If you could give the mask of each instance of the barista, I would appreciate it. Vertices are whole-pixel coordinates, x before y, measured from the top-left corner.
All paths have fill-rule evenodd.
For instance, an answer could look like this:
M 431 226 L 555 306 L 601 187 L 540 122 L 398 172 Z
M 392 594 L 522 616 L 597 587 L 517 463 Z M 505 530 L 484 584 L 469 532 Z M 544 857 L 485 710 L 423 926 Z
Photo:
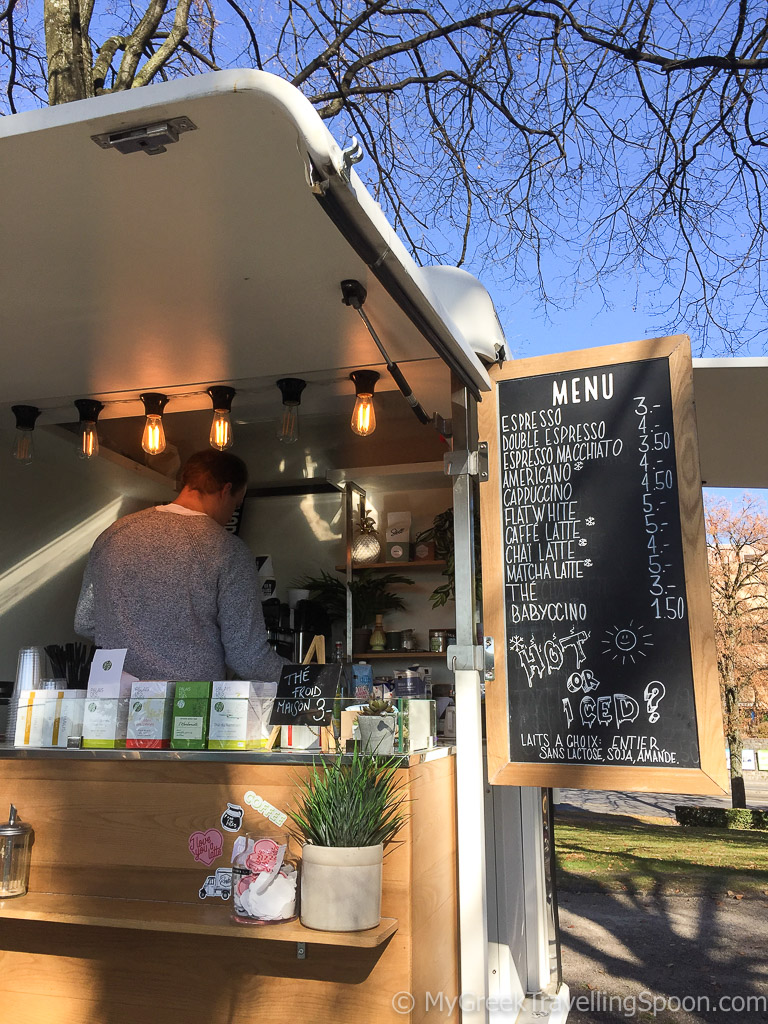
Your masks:
M 277 680 L 284 662 L 268 645 L 261 604 L 261 594 L 254 559 L 246 545 L 224 528 L 245 495 L 248 468 L 238 456 L 209 449 L 192 455 L 182 470 L 180 493 L 173 503 L 153 507 L 121 518 L 96 539 L 88 559 L 75 618 L 75 630 L 104 649 L 128 649 L 124 669 L 140 679 L 224 680 L 227 669 L 243 679 Z

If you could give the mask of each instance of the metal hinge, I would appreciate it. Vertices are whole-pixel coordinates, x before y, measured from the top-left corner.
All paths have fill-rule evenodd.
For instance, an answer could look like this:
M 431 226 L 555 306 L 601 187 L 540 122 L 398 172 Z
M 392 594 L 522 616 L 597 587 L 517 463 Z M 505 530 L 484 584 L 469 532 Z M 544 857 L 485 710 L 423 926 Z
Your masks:
M 495 680 L 495 647 L 493 637 L 487 636 L 483 636 L 483 650 L 484 664 L 483 675 L 486 682 Z
M 444 455 L 444 466 L 445 474 L 450 476 L 469 475 L 478 477 L 480 481 L 486 481 L 488 477 L 488 442 L 479 442 L 476 451 L 453 451 Z
M 452 671 L 476 671 L 482 674 L 484 681 L 494 681 L 495 675 L 494 642 L 492 637 L 484 637 L 482 646 L 468 646 L 450 645 L 447 649 L 446 655 L 448 668 Z
M 479 646 L 471 646 L 449 645 L 446 652 L 447 664 L 450 671 L 483 671 L 483 649 Z
M 306 942 L 297 942 L 297 959 L 302 960 L 306 959 Z
M 135 152 L 143 152 L 149 155 L 156 155 L 166 152 L 167 146 L 178 141 L 180 134 L 198 128 L 188 117 L 178 117 L 164 121 L 147 125 L 138 126 L 122 131 L 105 133 L 91 136 L 92 140 L 103 149 L 114 149 L 125 155 Z
M 341 171 L 341 176 L 347 181 L 349 181 L 349 173 L 352 166 L 362 161 L 365 155 L 361 145 L 356 137 L 353 137 L 350 145 L 342 150 L 342 155 L 343 163 Z

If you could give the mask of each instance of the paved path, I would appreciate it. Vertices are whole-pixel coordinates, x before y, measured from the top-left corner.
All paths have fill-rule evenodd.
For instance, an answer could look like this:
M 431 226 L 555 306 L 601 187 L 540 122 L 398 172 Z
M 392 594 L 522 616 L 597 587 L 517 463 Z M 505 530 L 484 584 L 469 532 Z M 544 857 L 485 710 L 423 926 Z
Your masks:
M 728 807 L 732 804 L 728 798 L 659 794 L 633 793 L 568 789 L 555 790 L 555 804 L 563 810 L 586 810 L 597 813 L 614 813 L 654 817 L 659 816 L 675 817 L 675 805 L 703 805 Z M 768 808 L 768 781 L 754 782 L 746 778 L 745 784 L 748 807 Z
M 666 897 L 561 893 L 559 897 L 564 981 L 569 985 L 573 1001 L 568 1024 L 605 1024 L 624 1021 L 653 1021 L 657 1024 L 706 1024 L 768 1022 L 768 899 L 720 899 L 709 897 Z

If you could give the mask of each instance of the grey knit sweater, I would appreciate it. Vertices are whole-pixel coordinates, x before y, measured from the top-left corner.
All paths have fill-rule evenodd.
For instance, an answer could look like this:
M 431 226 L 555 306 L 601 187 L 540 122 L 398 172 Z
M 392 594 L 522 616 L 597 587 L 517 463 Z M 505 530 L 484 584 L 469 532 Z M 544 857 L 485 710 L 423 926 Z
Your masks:
M 105 649 L 128 649 L 124 669 L 141 679 L 184 680 L 213 680 L 225 678 L 226 666 L 243 679 L 277 680 L 284 662 L 267 643 L 254 558 L 245 544 L 206 515 L 180 515 L 151 508 L 119 519 L 96 539 L 87 563 L 75 619 L 75 630 Z

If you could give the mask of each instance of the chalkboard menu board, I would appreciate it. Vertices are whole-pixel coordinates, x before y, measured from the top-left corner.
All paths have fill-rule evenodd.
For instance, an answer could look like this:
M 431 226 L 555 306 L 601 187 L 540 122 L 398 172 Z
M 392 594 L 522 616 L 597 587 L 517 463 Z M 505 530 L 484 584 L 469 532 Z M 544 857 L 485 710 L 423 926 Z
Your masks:
M 701 699 L 707 693 L 705 715 L 711 717 L 713 695 L 720 718 L 709 603 L 706 599 L 706 563 L 693 416 L 681 415 L 679 366 L 674 382 L 669 350 L 656 342 L 563 356 L 527 362 L 497 375 L 493 414 L 492 479 L 482 486 L 485 611 L 490 596 L 495 608 L 493 633 L 497 651 L 493 712 L 505 715 L 505 728 L 492 730 L 506 744 L 495 760 L 518 768 L 517 782 L 623 789 L 636 788 L 686 792 L 717 791 L 717 755 L 709 750 L 710 723 L 700 730 Z M 691 643 L 693 623 L 710 638 L 707 653 Z M 492 564 L 485 554 L 489 533 Z
M 329 725 L 332 719 L 333 703 L 339 683 L 342 666 L 336 664 L 326 665 L 311 663 L 285 665 L 282 670 L 270 718 L 270 725 L 306 725 L 310 726 Z

